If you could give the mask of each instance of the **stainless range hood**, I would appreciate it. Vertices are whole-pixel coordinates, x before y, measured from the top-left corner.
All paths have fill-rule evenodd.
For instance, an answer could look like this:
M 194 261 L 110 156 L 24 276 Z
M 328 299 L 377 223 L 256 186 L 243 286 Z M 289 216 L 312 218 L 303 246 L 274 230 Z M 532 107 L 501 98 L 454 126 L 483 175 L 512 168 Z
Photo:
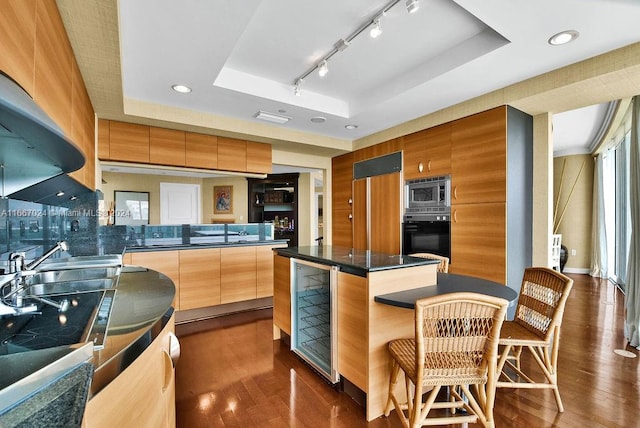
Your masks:
M 37 188 L 37 184 L 54 177 L 66 178 L 66 174 L 82 167 L 85 161 L 84 157 L 77 147 L 66 138 L 61 130 L 19 85 L 5 75 L 0 75 L 0 197 L 11 197 L 14 193 L 27 188 Z M 24 194 L 20 199 L 25 199 Z

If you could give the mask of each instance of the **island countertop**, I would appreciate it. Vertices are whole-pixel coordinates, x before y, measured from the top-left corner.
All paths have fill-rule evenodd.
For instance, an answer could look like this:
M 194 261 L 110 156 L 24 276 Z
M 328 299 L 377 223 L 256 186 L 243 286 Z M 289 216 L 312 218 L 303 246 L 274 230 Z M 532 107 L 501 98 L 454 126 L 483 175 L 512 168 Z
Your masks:
M 432 260 L 423 258 L 404 255 L 382 253 L 337 246 L 301 246 L 273 249 L 279 255 L 339 267 L 341 271 L 363 277 L 366 277 L 369 272 L 379 271 L 439 263 L 437 260 Z

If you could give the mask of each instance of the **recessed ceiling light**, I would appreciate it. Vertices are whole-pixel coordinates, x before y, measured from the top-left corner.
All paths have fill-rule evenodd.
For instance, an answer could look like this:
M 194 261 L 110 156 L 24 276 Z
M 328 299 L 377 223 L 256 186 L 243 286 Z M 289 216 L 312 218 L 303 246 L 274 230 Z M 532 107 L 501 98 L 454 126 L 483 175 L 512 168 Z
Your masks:
M 69 199 L 72 201 L 74 201 L 78 199 L 78 197 L 74 195 L 75 196 L 73 196 Z
M 556 34 L 549 39 L 548 43 L 552 45 L 561 45 L 566 44 L 573 41 L 579 36 L 579 32 L 574 30 L 568 30 Z
M 171 86 L 174 91 L 182 93 L 189 93 L 193 90 L 189 87 L 184 85 L 179 84 L 175 84 Z
M 289 121 L 291 118 L 289 117 L 276 114 L 262 111 L 258 111 L 254 116 L 255 118 L 266 121 L 281 124 L 283 124 Z
M 311 122 L 316 123 L 322 123 L 326 122 L 326 118 L 322 117 L 312 117 L 310 120 Z
M 353 130 L 358 128 L 358 126 L 353 124 L 347 124 L 349 125 L 345 125 L 345 128 L 349 130 Z
M 64 196 L 65 192 L 64 194 L 64 191 L 61 190 L 57 192 L 56 195 L 58 197 Z

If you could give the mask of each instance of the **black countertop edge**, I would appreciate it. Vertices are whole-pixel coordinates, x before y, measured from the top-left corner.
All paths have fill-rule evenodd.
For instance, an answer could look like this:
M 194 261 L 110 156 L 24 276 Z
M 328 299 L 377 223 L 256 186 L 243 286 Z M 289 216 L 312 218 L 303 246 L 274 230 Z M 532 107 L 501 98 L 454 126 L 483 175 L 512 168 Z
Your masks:
M 241 242 L 219 243 L 206 243 L 184 244 L 151 245 L 145 246 L 126 246 L 126 253 L 172 250 L 187 250 L 192 249 L 215 248 L 241 247 L 250 246 L 284 245 L 288 244 L 288 240 L 285 239 L 281 240 L 253 241 Z
M 438 264 L 440 261 L 404 255 L 382 253 L 335 246 L 326 246 L 322 247 L 314 246 L 306 247 L 294 247 L 278 248 L 273 250 L 279 255 L 331 266 L 337 266 L 340 271 L 362 277 L 366 277 L 368 273 L 373 272 L 425 265 Z
M 374 301 L 380 303 L 403 308 L 414 309 L 415 305 L 415 301 L 423 298 L 455 292 L 473 292 L 502 298 L 509 301 L 509 306 L 515 305 L 519 294 L 513 289 L 505 285 L 495 282 L 479 278 L 464 275 L 443 273 L 437 273 L 437 284 L 403 291 L 374 296 Z

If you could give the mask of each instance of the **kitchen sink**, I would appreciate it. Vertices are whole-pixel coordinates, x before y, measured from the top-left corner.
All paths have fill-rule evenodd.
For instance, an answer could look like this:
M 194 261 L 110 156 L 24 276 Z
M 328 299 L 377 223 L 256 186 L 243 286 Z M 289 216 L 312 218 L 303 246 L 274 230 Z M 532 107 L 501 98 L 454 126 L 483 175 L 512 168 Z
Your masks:
M 115 267 L 122 267 L 122 255 L 89 256 L 79 256 L 48 261 L 38 266 L 37 270 L 38 272 L 59 270 L 70 270 L 96 268 Z
M 32 296 L 42 297 L 43 296 L 56 296 L 73 294 L 91 292 L 114 289 L 117 284 L 114 284 L 115 279 L 111 278 L 95 278 L 93 279 L 70 281 L 66 281 L 42 283 L 34 283 L 28 286 L 26 290 L 27 297 Z

